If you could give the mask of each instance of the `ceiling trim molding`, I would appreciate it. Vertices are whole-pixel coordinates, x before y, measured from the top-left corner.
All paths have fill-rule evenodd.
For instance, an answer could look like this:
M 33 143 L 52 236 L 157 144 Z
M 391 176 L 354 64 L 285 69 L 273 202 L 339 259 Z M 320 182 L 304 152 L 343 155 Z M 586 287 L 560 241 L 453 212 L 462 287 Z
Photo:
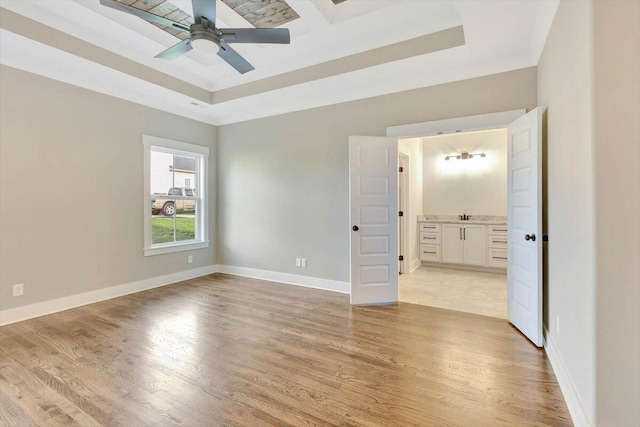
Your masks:
M 519 117 L 526 114 L 526 109 L 520 109 L 501 112 L 479 115 L 425 122 L 387 127 L 386 134 L 388 137 L 401 138 L 410 138 L 434 136 L 462 132 L 478 131 L 496 129 L 505 127 Z
M 211 103 L 211 92 L 171 76 L 107 50 L 99 47 L 19 14 L 0 7 L 1 16 L 0 28 L 51 47 L 129 75 L 206 103 Z
M 212 103 L 216 104 L 234 100 L 309 82 L 401 60 L 465 45 L 464 31 L 462 25 L 451 28 L 401 42 L 311 66 L 242 85 L 217 91 L 212 93 Z
M 215 125 L 207 110 L 193 103 L 193 98 L 184 95 L 97 63 L 0 28 L 0 63 L 5 66 L 31 73 L 127 101 L 185 117 L 194 120 Z M 25 50 L 30 55 L 24 55 Z

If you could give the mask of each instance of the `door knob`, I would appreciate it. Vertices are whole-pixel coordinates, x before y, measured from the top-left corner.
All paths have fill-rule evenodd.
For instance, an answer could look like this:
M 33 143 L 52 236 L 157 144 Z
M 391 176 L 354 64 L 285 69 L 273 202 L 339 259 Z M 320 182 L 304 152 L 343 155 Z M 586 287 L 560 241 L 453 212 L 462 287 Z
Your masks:
M 529 241 L 530 240 L 534 242 L 536 241 L 536 237 L 535 234 L 530 234 L 532 235 L 527 234 L 526 236 L 525 234 L 525 240 Z
M 353 231 L 358 231 L 359 229 L 360 228 L 356 225 L 355 225 L 352 227 Z

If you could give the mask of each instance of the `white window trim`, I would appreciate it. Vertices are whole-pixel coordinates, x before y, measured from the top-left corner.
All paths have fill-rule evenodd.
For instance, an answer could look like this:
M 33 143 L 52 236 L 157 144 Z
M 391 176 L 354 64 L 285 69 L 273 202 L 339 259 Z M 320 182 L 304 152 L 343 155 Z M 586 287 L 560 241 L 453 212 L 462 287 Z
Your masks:
M 143 171 L 144 175 L 143 201 L 144 225 L 144 245 L 143 250 L 145 256 L 150 256 L 205 248 L 209 247 L 209 199 L 208 176 L 209 148 L 197 145 L 147 135 L 143 135 L 144 157 Z M 198 180 L 194 180 L 195 188 L 202 189 L 196 193 L 201 197 L 198 207 L 199 212 L 196 216 L 196 230 L 201 230 L 195 241 L 167 243 L 152 245 L 152 219 L 150 197 L 151 192 L 150 161 L 150 155 L 152 146 L 155 150 L 167 149 L 171 152 L 180 151 L 186 154 L 197 154 L 202 157 L 196 168 L 199 172 Z

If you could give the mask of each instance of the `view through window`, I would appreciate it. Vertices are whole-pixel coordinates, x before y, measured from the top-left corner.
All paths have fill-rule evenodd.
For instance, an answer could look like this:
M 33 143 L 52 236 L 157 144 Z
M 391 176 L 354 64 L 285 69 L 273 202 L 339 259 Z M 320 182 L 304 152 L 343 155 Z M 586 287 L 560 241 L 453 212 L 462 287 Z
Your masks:
M 196 240 L 197 188 L 189 188 L 192 181 L 197 183 L 196 172 L 197 156 L 190 156 L 174 154 L 164 150 L 160 151 L 152 146 L 150 160 L 151 184 L 152 244 Z
M 206 215 L 206 172 L 208 148 L 200 146 L 145 135 L 143 141 L 145 148 L 145 191 L 148 204 L 145 208 L 145 255 L 151 255 L 200 248 L 208 246 Z

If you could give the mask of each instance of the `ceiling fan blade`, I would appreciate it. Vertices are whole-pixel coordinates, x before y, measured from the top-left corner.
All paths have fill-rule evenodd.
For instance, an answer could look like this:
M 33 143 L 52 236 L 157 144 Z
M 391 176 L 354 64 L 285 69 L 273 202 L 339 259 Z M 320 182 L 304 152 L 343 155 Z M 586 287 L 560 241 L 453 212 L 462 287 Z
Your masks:
M 193 49 L 190 43 L 190 39 L 186 39 L 156 55 L 155 58 L 158 58 L 168 60 L 172 60 L 192 50 Z
M 189 32 L 190 30 L 190 26 L 173 21 L 151 13 L 127 5 L 113 0 L 100 0 L 100 4 L 111 8 L 137 16 L 148 21 L 154 22 L 177 30 Z
M 225 28 L 220 30 L 226 43 L 265 43 L 290 44 L 290 34 L 289 29 L 283 28 L 265 28 L 261 29 L 251 28 Z
M 251 64 L 247 61 L 228 45 L 224 42 L 220 42 L 220 50 L 218 53 L 219 56 L 228 63 L 239 72 L 242 74 L 255 69 Z
M 198 24 L 200 18 L 204 17 L 214 25 L 216 21 L 216 0 L 192 0 L 193 14 L 194 19 Z

